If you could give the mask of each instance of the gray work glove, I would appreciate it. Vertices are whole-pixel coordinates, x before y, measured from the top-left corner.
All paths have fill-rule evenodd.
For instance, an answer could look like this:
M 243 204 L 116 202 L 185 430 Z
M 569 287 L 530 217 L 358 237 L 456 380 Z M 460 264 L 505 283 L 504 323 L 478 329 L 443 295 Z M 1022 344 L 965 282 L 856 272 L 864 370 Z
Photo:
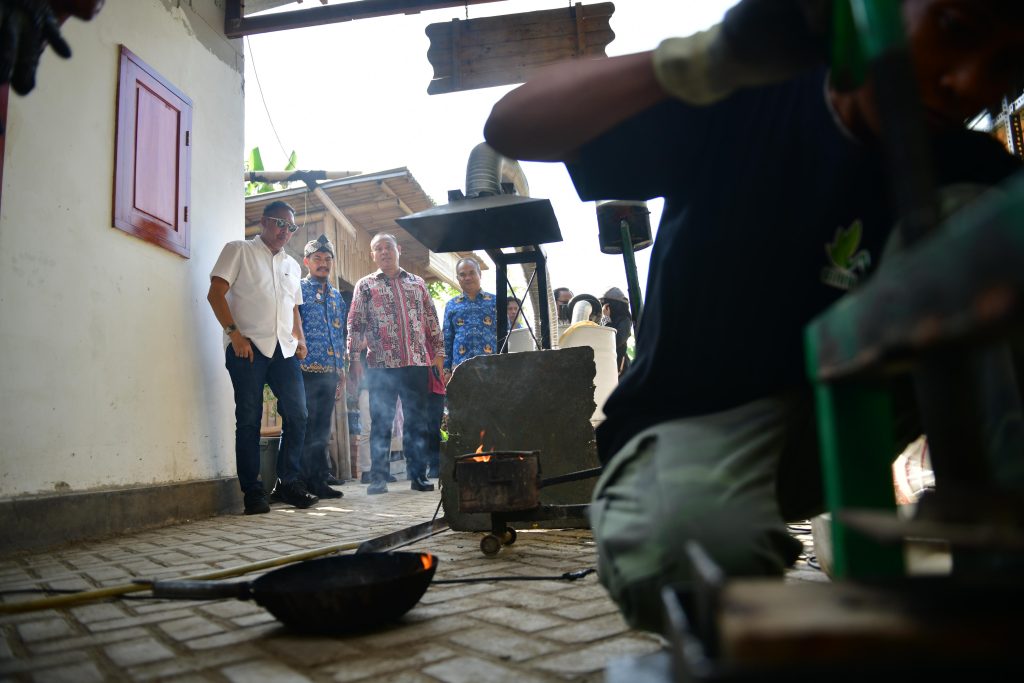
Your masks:
M 655 49 L 653 59 L 656 77 L 663 88 L 671 95 L 690 104 L 705 105 L 721 100 L 739 88 L 763 85 L 783 81 L 810 67 L 825 61 L 827 57 L 827 40 L 832 0 L 743 0 L 730 9 L 721 22 L 707 30 L 685 38 L 671 38 L 664 41 Z

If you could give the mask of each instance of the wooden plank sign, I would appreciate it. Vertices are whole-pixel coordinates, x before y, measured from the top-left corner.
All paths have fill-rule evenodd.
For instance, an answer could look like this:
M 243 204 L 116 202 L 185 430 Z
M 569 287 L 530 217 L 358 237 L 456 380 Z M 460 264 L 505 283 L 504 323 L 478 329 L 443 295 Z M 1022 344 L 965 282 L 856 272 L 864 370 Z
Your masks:
M 427 57 L 434 70 L 434 76 L 428 88 L 428 95 L 440 94 L 523 82 L 539 68 L 564 60 L 582 57 L 606 56 L 605 48 L 615 37 L 608 23 L 615 9 L 612 2 L 590 5 L 576 3 L 575 7 L 465 20 L 454 19 L 450 22 L 429 25 L 425 31 L 431 42 Z

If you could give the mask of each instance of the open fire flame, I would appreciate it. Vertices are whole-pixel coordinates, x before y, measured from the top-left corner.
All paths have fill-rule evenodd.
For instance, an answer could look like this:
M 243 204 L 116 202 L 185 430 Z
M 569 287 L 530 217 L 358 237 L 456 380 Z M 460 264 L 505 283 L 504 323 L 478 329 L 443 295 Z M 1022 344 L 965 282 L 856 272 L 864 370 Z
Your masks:
M 428 553 L 420 554 L 420 560 L 423 566 L 423 570 L 429 570 L 433 564 L 434 556 Z
M 479 462 L 489 462 L 492 456 L 488 455 L 479 455 L 471 458 L 472 461 Z M 484 448 L 483 441 L 484 443 L 484 437 L 486 432 L 482 430 L 480 433 L 480 439 L 481 443 L 476 450 L 475 453 L 482 453 Z

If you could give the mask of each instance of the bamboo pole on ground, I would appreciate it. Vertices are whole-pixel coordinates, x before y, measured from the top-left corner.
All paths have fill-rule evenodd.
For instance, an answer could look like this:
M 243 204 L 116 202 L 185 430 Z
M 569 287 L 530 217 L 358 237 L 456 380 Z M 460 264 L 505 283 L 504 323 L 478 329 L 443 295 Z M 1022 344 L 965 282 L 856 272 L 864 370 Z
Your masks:
M 97 589 L 27 601 L 0 604 L 0 615 L 22 613 L 55 608 L 62 608 L 102 599 L 149 590 L 149 585 L 141 583 L 129 583 Z M 225 569 L 205 573 L 187 578 L 191 580 L 208 580 L 234 577 L 253 572 L 355 549 L 366 540 L 336 544 L 275 558 L 254 562 Z

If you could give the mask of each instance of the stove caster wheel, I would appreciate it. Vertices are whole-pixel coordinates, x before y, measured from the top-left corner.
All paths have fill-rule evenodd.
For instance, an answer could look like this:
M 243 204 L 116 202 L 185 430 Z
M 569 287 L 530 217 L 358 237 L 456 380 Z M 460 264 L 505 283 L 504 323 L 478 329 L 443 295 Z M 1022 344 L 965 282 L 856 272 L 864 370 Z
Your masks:
M 517 538 L 517 533 L 515 529 L 510 527 L 507 527 L 502 537 L 502 545 L 511 545 L 515 543 Z
M 480 548 L 483 554 L 489 556 L 495 556 L 500 550 L 502 545 L 501 540 L 496 536 L 492 534 L 488 534 L 481 539 L 480 544 Z

